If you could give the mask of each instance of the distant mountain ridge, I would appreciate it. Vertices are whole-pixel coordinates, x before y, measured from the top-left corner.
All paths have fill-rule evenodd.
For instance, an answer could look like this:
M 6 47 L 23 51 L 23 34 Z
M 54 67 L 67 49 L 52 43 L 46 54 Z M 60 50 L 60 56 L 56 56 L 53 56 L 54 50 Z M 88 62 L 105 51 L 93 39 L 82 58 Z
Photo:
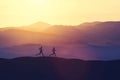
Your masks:
M 21 28 L 23 27 L 19 28 L 1 28 L 0 31 L 0 38 L 4 40 L 5 42 L 4 35 L 5 33 L 6 35 L 6 31 L 11 30 L 13 30 L 10 32 L 7 33 L 10 34 L 11 34 L 12 31 L 14 32 L 16 31 L 17 32 L 13 34 L 15 34 L 20 33 L 21 34 L 15 35 L 17 36 L 13 35 L 10 36 L 13 36 L 18 37 L 22 34 L 23 35 L 30 36 L 36 39 L 41 37 L 39 35 L 39 37 L 37 36 L 38 34 L 44 36 L 44 38 L 49 37 L 44 35 L 48 34 L 50 38 L 51 37 L 54 37 L 54 40 L 57 41 L 58 44 L 60 41 L 65 42 L 77 44 L 83 44 L 87 43 L 85 44 L 100 45 L 106 45 L 110 44 L 115 45 L 120 45 L 120 36 L 119 38 L 120 31 L 119 33 L 120 28 L 119 25 L 120 27 L 120 22 L 97 22 L 95 23 L 87 23 L 76 26 L 61 26 L 63 25 L 56 26 L 52 26 L 52 25 L 48 27 L 48 26 L 47 27 L 47 28 L 43 30 L 44 29 L 41 29 L 42 31 L 34 31 L 34 29 L 39 30 L 40 30 L 39 28 L 36 28 L 36 26 L 29 27 L 25 27 L 29 29 L 27 30 L 25 30 Z M 36 25 L 40 23 L 41 24 L 45 25 L 49 25 L 50 24 L 45 23 L 41 23 L 39 22 L 35 24 L 32 25 Z M 55 38 L 59 38 L 59 40 L 55 40 Z M 31 35 L 33 34 L 37 35 L 35 36 Z M 41 27 L 45 27 L 43 26 L 38 26 Z M 32 32 L 29 30 L 33 30 Z M 8 38 L 10 38 L 9 35 L 8 36 Z M 51 38 L 52 40 L 53 42 L 53 38 Z M 23 39 L 25 38 L 20 37 Z M 37 41 L 32 41 L 34 42 L 38 41 L 36 40 Z M 22 31 L 23 30 L 24 30 L 24 32 Z M 40 41 L 39 38 L 38 40 Z M 68 41 L 71 40 L 70 42 Z M 23 33 L 21 33 L 19 32 L 21 32 Z M 43 38 L 42 36 L 41 38 Z M 2 30 L 4 31 L 1 31 Z M 25 35 L 24 33 L 25 32 Z M 49 35 L 50 34 L 52 35 Z M 28 39 L 29 41 L 29 38 Z

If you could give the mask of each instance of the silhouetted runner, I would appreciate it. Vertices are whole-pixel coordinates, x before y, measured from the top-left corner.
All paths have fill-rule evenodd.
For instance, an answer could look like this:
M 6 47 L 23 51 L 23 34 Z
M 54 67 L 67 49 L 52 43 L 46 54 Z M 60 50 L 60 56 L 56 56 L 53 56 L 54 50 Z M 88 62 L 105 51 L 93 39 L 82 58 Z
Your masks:
M 55 46 L 52 50 L 52 54 L 48 55 L 51 56 L 53 55 L 56 56 L 56 51 Z
M 39 50 L 40 51 L 37 55 L 37 56 L 42 55 L 40 56 L 44 56 L 43 49 L 43 47 L 40 47 Z

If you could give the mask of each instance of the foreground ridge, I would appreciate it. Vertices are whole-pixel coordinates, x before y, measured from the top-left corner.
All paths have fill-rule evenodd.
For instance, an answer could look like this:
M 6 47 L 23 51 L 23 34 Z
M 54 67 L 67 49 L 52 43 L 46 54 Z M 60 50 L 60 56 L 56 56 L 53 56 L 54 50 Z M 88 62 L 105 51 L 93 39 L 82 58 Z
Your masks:
M 0 79 L 3 80 L 118 80 L 120 79 L 119 75 L 120 71 L 120 60 L 112 61 L 85 61 L 77 59 L 67 59 L 55 57 L 17 57 L 19 58 L 9 59 L 0 59 Z

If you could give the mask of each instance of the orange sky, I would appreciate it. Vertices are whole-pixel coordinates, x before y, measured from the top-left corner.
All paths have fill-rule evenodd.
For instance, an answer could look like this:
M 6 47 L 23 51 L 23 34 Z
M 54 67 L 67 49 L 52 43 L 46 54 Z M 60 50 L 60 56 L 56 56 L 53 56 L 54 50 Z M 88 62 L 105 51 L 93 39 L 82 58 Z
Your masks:
M 79 24 L 84 22 L 101 21 L 116 21 L 120 20 L 120 0 L 0 0 L 0 27 L 13 26 L 19 26 L 31 24 L 35 22 L 41 21 L 46 22 L 50 24 L 63 24 L 72 25 Z

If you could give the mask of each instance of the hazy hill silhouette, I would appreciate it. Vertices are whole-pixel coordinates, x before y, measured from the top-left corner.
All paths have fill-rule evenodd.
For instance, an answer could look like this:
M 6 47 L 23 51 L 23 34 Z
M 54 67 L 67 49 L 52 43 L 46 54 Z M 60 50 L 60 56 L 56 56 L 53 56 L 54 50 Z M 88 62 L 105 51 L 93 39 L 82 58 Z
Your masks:
M 112 22 L 100 22 L 86 23 L 76 26 L 54 25 L 50 25 L 46 23 L 40 22 L 36 23 L 32 25 L 23 27 L 15 28 L 1 28 L 0 31 L 0 39 L 1 43 L 0 44 L 9 45 L 8 41 L 9 42 L 12 44 L 13 44 L 12 42 L 13 41 L 18 41 L 14 43 L 15 44 L 13 45 L 17 45 L 17 43 L 26 44 L 32 44 L 36 42 L 37 43 L 46 43 L 45 41 L 47 40 L 47 43 L 51 44 L 53 44 L 53 42 L 59 44 L 66 44 L 64 43 L 71 44 L 88 44 L 102 46 L 111 44 L 114 45 L 120 45 L 120 41 L 119 43 L 120 37 L 119 38 L 120 32 L 120 22 L 114 22 L 110 21 Z M 39 30 L 43 30 L 41 31 L 34 31 L 34 29 Z M 43 29 L 40 29 L 44 27 L 44 31 Z M 1 45 L 0 45 L 1 48 L 3 46 Z M 27 41 L 23 41 L 23 39 L 25 40 Z M 12 37 L 12 41 L 11 40 Z
M 8 30 L 0 31 L 0 47 L 7 47 L 17 45 L 28 44 L 32 43 L 30 44 L 47 44 L 45 45 L 50 44 L 56 43 L 60 44 L 60 43 L 65 41 L 65 40 L 56 35 L 45 33 L 37 32 L 33 32 L 24 30 L 14 29 L 6 29 Z
M 44 30 L 45 29 L 50 28 L 48 27 L 53 26 L 47 23 L 43 22 L 38 21 L 40 22 L 37 22 L 30 25 L 23 26 L 19 26 L 15 27 L 17 26 L 12 27 L 8 27 L 8 26 L 4 28 L 0 28 L 0 31 L 3 31 L 9 29 L 13 29 L 24 30 L 34 32 L 40 32 Z
M 120 72 L 120 62 L 119 60 L 113 61 L 86 61 L 75 59 L 66 59 L 54 57 L 19 57 L 21 58 L 7 59 L 0 59 L 0 79 L 3 80 L 119 80 L 120 78 L 119 74 Z
M 19 29 L 21 29 L 34 32 L 41 32 L 46 29 L 50 27 L 51 26 L 53 26 L 49 24 L 44 22 L 38 22 L 27 26 L 19 27 Z

